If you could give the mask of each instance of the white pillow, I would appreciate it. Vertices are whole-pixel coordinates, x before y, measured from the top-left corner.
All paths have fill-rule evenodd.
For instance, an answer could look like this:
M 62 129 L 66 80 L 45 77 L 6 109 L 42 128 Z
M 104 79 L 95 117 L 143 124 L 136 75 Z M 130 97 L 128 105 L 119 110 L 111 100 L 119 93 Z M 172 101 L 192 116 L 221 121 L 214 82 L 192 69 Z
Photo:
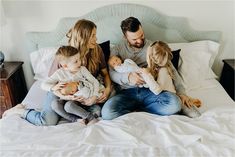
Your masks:
M 199 41 L 187 43 L 173 43 L 169 44 L 170 48 L 174 50 L 175 49 L 181 49 L 180 56 L 180 58 L 182 62 L 179 66 L 178 71 L 183 80 L 184 85 L 187 90 L 195 88 L 199 88 L 204 80 L 217 78 L 217 77 L 214 73 L 211 68 L 215 59 L 217 54 L 218 54 L 219 44 L 215 42 L 207 40 L 203 40 L 205 41 Z
M 48 73 L 49 71 L 55 56 L 55 54 L 59 47 L 50 47 L 46 48 L 42 48 L 36 51 L 30 53 L 30 59 L 33 70 L 35 75 L 34 78 L 36 80 L 44 80 L 48 77 Z

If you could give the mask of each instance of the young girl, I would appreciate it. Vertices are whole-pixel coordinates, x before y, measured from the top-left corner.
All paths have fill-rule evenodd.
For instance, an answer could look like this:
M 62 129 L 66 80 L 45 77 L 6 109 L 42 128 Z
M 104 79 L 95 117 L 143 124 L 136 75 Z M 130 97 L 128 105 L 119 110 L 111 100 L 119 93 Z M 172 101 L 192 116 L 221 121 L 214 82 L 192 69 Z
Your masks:
M 63 98 L 63 95 L 71 95 L 71 100 L 75 99 L 74 94 L 77 96 L 81 96 L 88 99 L 87 104 L 90 106 L 86 106 L 79 104 L 75 108 L 71 108 L 71 104 L 76 102 L 71 101 L 67 101 L 67 102 L 62 99 L 54 100 L 51 105 L 53 110 L 62 117 L 70 121 L 76 121 L 80 116 L 84 120 L 85 124 L 97 122 L 97 118 L 100 113 L 94 113 L 87 111 L 90 108 L 100 108 L 95 104 L 97 99 L 100 95 L 99 83 L 93 75 L 88 71 L 86 67 L 81 66 L 80 54 L 77 49 L 71 46 L 61 46 L 56 53 L 56 58 L 61 66 L 61 68 L 54 72 L 47 80 L 42 83 L 42 89 L 56 93 L 59 97 Z
M 172 93 L 176 93 L 175 87 L 173 83 L 174 77 L 173 72 L 171 68 L 172 65 L 171 60 L 173 56 L 171 52 L 171 50 L 167 44 L 161 41 L 156 41 L 149 46 L 147 52 L 146 61 L 147 59 L 148 68 L 141 69 L 141 73 L 146 74 L 151 73 L 154 78 L 162 89 L 162 90 L 166 90 L 172 92 Z M 190 117 L 196 117 L 200 116 L 200 112 L 194 107 L 200 107 L 201 103 L 200 99 L 196 99 L 189 97 L 185 98 L 183 98 L 184 102 L 182 102 L 182 112 Z

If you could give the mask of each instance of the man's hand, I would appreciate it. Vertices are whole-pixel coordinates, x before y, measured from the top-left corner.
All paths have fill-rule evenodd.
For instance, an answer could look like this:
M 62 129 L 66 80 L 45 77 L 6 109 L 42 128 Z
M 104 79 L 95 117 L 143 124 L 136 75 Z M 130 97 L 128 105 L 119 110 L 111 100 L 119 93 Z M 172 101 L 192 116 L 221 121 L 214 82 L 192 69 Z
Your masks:
M 105 102 L 108 98 L 110 94 L 111 91 L 110 88 L 106 88 L 102 91 L 102 95 L 97 99 L 97 103 L 101 103 Z
M 136 72 L 143 75 L 147 75 L 150 74 L 150 70 L 147 68 L 141 68 Z
M 141 77 L 139 73 L 133 72 L 131 72 L 128 77 L 130 83 L 138 86 L 139 85 L 143 85 L 145 82 L 142 77 Z

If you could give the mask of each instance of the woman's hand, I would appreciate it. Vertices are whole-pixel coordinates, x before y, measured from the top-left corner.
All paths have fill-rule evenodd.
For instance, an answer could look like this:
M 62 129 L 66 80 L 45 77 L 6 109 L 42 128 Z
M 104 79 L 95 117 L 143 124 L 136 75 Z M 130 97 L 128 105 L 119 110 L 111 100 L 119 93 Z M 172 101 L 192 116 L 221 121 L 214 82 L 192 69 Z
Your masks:
M 96 103 L 97 97 L 98 96 L 93 96 L 87 99 L 85 99 L 81 102 L 83 105 L 90 106 Z
M 101 103 L 105 102 L 108 98 L 111 92 L 111 89 L 110 88 L 106 88 L 102 91 L 102 95 L 97 99 L 97 103 Z
M 78 101 L 78 102 L 82 103 L 87 99 L 82 96 L 73 96 L 74 98 L 73 99 L 74 101 Z

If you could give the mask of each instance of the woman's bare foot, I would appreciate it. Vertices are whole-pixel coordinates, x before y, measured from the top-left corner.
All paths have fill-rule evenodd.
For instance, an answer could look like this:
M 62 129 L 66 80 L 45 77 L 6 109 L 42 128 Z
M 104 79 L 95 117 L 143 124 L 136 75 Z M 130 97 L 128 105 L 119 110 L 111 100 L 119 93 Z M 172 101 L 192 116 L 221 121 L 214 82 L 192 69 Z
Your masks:
M 3 118 L 6 117 L 13 115 L 19 115 L 21 117 L 25 111 L 25 106 L 23 104 L 19 104 L 15 106 L 14 107 L 9 109 L 4 112 L 2 116 Z

